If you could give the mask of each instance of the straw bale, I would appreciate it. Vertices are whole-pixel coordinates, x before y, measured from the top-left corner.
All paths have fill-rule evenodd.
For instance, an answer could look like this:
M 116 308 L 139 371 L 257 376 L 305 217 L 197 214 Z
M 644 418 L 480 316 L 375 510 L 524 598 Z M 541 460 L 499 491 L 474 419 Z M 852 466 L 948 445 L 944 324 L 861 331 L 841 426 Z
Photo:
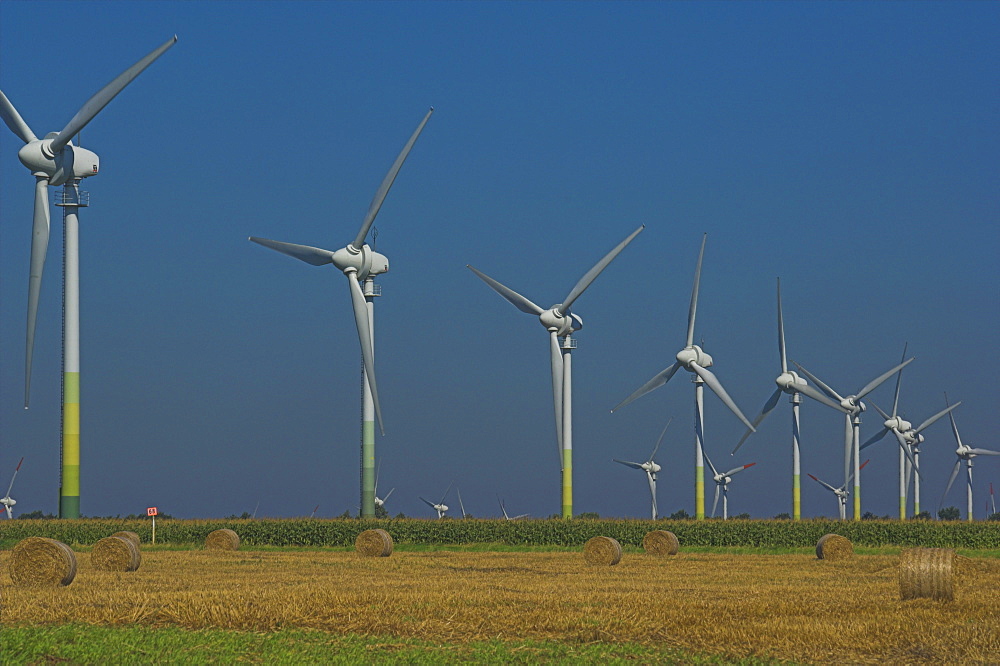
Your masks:
M 240 538 L 232 529 L 220 529 L 212 532 L 206 537 L 205 546 L 207 550 L 215 550 L 234 551 L 239 549 L 240 543 Z
M 584 558 L 587 563 L 592 565 L 611 566 L 615 565 L 620 562 L 622 555 L 622 550 L 618 541 L 614 538 L 602 536 L 598 536 L 590 539 L 584 546 Z
M 838 561 L 852 558 L 854 553 L 853 548 L 853 544 L 845 537 L 833 533 L 822 536 L 817 543 L 816 550 L 817 558 L 830 561 Z
M 75 554 L 68 546 L 56 540 L 42 537 L 29 537 L 16 544 L 10 557 L 9 572 L 15 585 L 31 586 L 36 585 L 69 585 L 76 575 L 77 565 Z
M 95 569 L 106 571 L 128 572 L 135 571 L 139 568 L 141 561 L 140 550 L 130 538 L 118 536 L 109 536 L 96 542 L 91 553 L 91 562 Z
M 387 557 L 391 555 L 393 551 L 393 542 L 391 537 L 388 532 L 382 529 L 372 529 L 361 532 L 356 539 L 355 548 L 360 557 Z
M 134 543 L 137 549 L 140 547 L 141 543 L 140 538 L 138 534 L 132 531 L 120 531 L 110 535 L 116 537 L 123 537 L 128 539 Z
M 901 599 L 905 600 L 928 598 L 936 600 L 949 601 L 954 600 L 953 569 L 955 562 L 955 550 L 947 548 L 912 548 L 901 551 L 899 566 L 899 580 Z
M 642 544 L 646 553 L 658 556 L 663 556 L 676 555 L 679 551 L 679 540 L 672 532 L 664 530 L 655 530 L 647 533 L 644 538 Z

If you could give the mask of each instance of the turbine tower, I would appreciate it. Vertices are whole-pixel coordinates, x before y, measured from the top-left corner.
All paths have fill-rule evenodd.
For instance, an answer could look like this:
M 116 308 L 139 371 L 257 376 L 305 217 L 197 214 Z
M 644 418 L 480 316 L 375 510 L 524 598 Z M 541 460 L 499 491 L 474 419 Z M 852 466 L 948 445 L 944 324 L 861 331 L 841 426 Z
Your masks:
M 361 481 L 361 518 L 375 518 L 375 449 L 374 436 L 376 419 L 383 436 L 384 430 L 375 377 L 374 356 L 374 298 L 381 295 L 381 289 L 374 284 L 374 277 L 388 271 L 388 258 L 372 249 L 365 241 L 369 231 L 402 165 L 433 112 L 433 106 L 424 117 L 398 156 L 378 189 L 356 236 L 347 246 L 334 252 L 313 247 L 253 237 L 249 240 L 315 266 L 331 264 L 346 276 L 350 293 L 363 361 L 362 384 Z
M 707 234 L 704 234 L 697 262 L 688 317 L 686 346 L 675 355 L 676 361 L 670 366 L 656 375 L 644 385 L 610 411 L 613 412 L 655 389 L 667 383 L 678 370 L 683 368 L 692 373 L 692 380 L 695 385 L 695 463 L 696 519 L 703 520 L 705 516 L 704 503 L 704 473 L 703 452 L 704 434 L 703 385 L 707 385 L 752 432 L 755 428 L 743 414 L 725 390 L 717 378 L 708 368 L 712 366 L 713 360 L 701 347 L 693 344 L 696 312 L 702 263 Z
M 860 434 L 861 414 L 867 408 L 862 399 L 891 376 L 914 360 L 910 358 L 871 381 L 855 394 L 843 397 L 799 364 L 795 363 L 799 370 L 811 380 L 830 398 L 840 403 L 845 412 L 845 454 L 844 471 L 845 485 L 850 477 L 854 479 L 853 508 L 855 521 L 861 521 L 860 486 Z M 852 458 L 854 462 L 853 475 L 849 472 Z
M 713 480 L 716 484 L 713 506 L 711 515 L 714 519 L 721 490 L 723 499 L 723 519 L 728 520 L 728 485 L 732 480 L 732 476 L 756 464 L 755 462 L 740 466 L 720 474 L 715 468 L 707 454 L 703 452 L 705 460 L 708 462 L 713 475 Z
M 807 475 L 812 479 L 834 493 L 838 500 L 839 516 L 841 520 L 846 520 L 846 504 L 847 498 L 850 494 L 848 487 L 854 475 L 853 470 L 843 485 L 836 488 L 811 474 Z M 869 460 L 867 460 L 858 467 L 862 469 L 868 464 Z
M 920 494 L 919 445 L 925 440 L 921 432 L 960 404 L 951 405 L 931 417 L 916 427 L 899 415 L 898 409 L 902 370 L 899 369 L 891 415 L 886 413 L 873 403 L 874 407 L 884 419 L 883 429 L 860 446 L 861 451 L 881 440 L 888 433 L 892 431 L 900 446 L 899 461 L 899 502 L 900 520 L 905 520 L 907 513 L 907 498 L 910 485 L 911 471 L 915 471 L 914 480 L 914 515 L 920 514 Z M 905 359 L 907 347 L 904 343 L 903 359 Z
M 16 501 L 10 495 L 13 485 L 24 458 L 22 457 L 19 462 L 11 479 L 6 495 L 2 498 L 0 498 L 0 503 L 4 508 L 8 519 L 13 519 L 12 511 L 12 507 L 16 505 Z
M 562 474 L 562 518 L 572 518 L 572 394 L 571 353 L 577 346 L 576 340 L 572 338 L 572 333 L 582 328 L 583 320 L 571 311 L 571 306 L 615 257 L 645 228 L 641 225 L 599 261 L 580 279 L 562 302 L 545 309 L 469 265 L 466 266 L 502 297 L 524 313 L 537 316 L 543 327 L 548 331 L 550 340 L 550 359 L 557 440 Z
M 962 462 L 965 461 L 967 470 L 967 520 L 971 522 L 973 518 L 973 502 L 972 459 L 979 455 L 1000 456 L 1000 451 L 996 451 L 971 447 L 963 444 L 958 431 L 954 415 L 949 412 L 953 432 L 957 447 L 956 452 L 957 459 L 948 483 L 939 503 L 939 511 L 945 497 L 952 486 L 957 476 Z M 945 394 L 946 404 L 948 404 L 947 394 Z
M 615 459 L 613 461 L 632 468 L 644 471 L 647 477 L 651 494 L 652 512 L 652 520 L 656 520 L 658 515 L 656 493 L 656 475 L 661 470 L 661 466 L 654 462 L 655 455 L 672 420 L 672 416 L 668 421 L 663 430 L 648 460 L 643 463 L 639 463 Z
M 777 284 L 777 304 L 779 355 L 781 373 L 776 378 L 777 389 L 773 392 L 752 424 L 755 429 L 776 406 L 782 393 L 788 394 L 792 409 L 792 485 L 793 519 L 797 521 L 801 520 L 800 459 L 800 428 L 799 409 L 802 394 L 842 412 L 847 412 L 840 404 L 831 400 L 814 388 L 808 385 L 806 381 L 795 372 L 788 369 L 783 322 L 780 282 L 778 277 Z M 730 455 L 735 454 L 754 431 L 747 429 Z
M 74 518 L 80 517 L 80 409 L 79 208 L 89 207 L 89 193 L 79 190 L 80 180 L 98 174 L 100 158 L 94 153 L 73 144 L 71 140 L 116 96 L 144 70 L 177 42 L 175 35 L 122 73 L 91 97 L 60 132 L 50 133 L 39 140 L 5 95 L 0 91 L 0 115 L 6 124 L 25 144 L 18 152 L 19 161 L 36 177 L 30 262 L 26 342 L 25 386 L 25 409 L 29 404 L 33 348 L 41 282 L 50 233 L 50 216 L 48 202 L 48 187 L 62 185 L 62 193 L 56 195 L 56 205 L 63 208 L 64 242 L 62 427 L 62 447 L 59 518 Z

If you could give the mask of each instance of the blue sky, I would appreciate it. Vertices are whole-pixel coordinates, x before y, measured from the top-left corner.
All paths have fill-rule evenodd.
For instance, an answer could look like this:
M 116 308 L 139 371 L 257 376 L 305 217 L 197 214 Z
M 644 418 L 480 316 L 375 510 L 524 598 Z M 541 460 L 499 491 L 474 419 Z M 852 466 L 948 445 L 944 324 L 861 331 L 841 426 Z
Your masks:
M 955 415 L 965 442 L 997 450 L 1000 209 L 1000 7 L 995 3 L 643 3 L 23 2 L 0 3 L 0 86 L 37 134 L 58 130 L 97 89 L 175 32 L 180 41 L 106 108 L 83 132 L 83 145 L 101 156 L 101 174 L 84 182 L 93 202 L 81 215 L 82 363 L 82 511 L 87 515 L 127 514 L 155 505 L 179 517 L 221 516 L 255 509 L 265 516 L 330 515 L 357 510 L 360 358 L 348 296 L 336 271 L 306 266 L 246 241 L 249 234 L 336 249 L 351 241 L 385 172 L 429 105 L 436 109 L 377 218 L 378 247 L 392 262 L 376 307 L 376 356 L 387 436 L 377 439 L 382 491 L 395 487 L 389 511 L 431 516 L 417 496 L 439 496 L 453 480 L 473 515 L 497 514 L 496 493 L 513 512 L 547 516 L 560 510 L 546 332 L 493 293 L 464 267 L 471 264 L 546 307 L 562 299 L 582 273 L 640 223 L 647 228 L 573 306 L 586 322 L 574 358 L 575 512 L 645 517 L 649 496 L 642 474 L 611 463 L 613 457 L 644 461 L 667 418 L 675 417 L 660 453 L 660 512 L 693 511 L 693 391 L 684 375 L 617 413 L 611 407 L 668 364 L 682 344 L 700 234 L 708 233 L 697 328 L 722 383 L 751 419 L 772 391 L 777 370 L 774 277 L 782 277 L 789 356 L 846 393 L 897 363 L 905 340 L 917 360 L 904 371 L 901 405 L 914 423 L 943 408 L 943 391 L 963 403 Z M 55 213 L 36 341 L 32 409 L 22 409 L 25 316 L 33 179 L 17 160 L 18 138 L 0 127 L 0 483 L 24 455 L 14 494 L 20 511 L 56 511 L 58 490 L 60 358 L 61 221 Z M 784 401 L 733 460 L 742 426 L 714 396 L 706 394 L 706 448 L 717 465 L 758 462 L 731 485 L 730 510 L 765 518 L 790 509 L 790 412 Z M 840 483 L 843 421 L 833 410 L 807 401 L 802 410 L 802 470 Z M 863 479 L 864 510 L 896 514 L 896 451 L 888 439 L 873 448 Z M 946 420 L 926 431 L 923 508 L 935 508 L 955 458 Z M 834 498 L 807 479 L 803 483 L 804 515 L 836 515 Z M 1000 488 L 1000 459 L 978 459 L 975 470 L 978 517 L 991 480 Z M 891 381 L 869 400 L 889 409 Z M 878 431 L 881 419 L 870 409 L 861 436 Z M 964 507 L 964 492 L 956 487 L 946 503 Z

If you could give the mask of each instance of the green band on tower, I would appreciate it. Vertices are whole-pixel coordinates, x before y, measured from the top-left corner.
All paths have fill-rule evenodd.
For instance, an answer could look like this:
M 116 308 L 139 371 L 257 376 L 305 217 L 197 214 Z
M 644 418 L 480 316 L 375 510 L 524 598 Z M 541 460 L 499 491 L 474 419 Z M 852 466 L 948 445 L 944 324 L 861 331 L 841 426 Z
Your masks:
M 80 384 L 78 372 L 65 372 L 64 376 L 63 389 L 63 424 L 62 463 L 59 516 L 66 519 L 78 519 L 80 515 Z
M 373 421 L 362 421 L 362 445 L 361 512 L 361 518 L 375 518 L 375 512 L 375 425 Z
M 704 466 L 696 466 L 696 478 L 695 482 L 696 488 L 696 520 L 702 520 L 705 518 L 705 505 L 704 482 Z
M 568 519 L 573 517 L 573 511 L 572 506 L 573 502 L 572 491 L 572 449 L 564 449 L 562 452 L 563 463 L 562 482 L 562 517 Z
M 796 522 L 801 520 L 801 509 L 800 476 L 798 473 L 793 476 L 793 518 Z

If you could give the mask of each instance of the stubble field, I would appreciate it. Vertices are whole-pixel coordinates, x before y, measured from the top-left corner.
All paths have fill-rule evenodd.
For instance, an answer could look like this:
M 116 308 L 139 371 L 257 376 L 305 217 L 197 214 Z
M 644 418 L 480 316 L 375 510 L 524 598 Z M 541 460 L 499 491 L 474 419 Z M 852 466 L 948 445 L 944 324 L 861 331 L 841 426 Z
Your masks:
M 213 552 L 209 551 L 144 551 L 141 569 L 132 573 L 101 573 L 90 566 L 88 553 L 78 553 L 79 569 L 73 585 L 57 589 L 13 587 L 7 568 L 10 552 L 0 552 L 0 622 L 6 628 L 75 625 L 273 632 L 291 629 L 316 630 L 334 635 L 409 638 L 444 646 L 460 646 L 479 641 L 555 641 L 568 645 L 634 645 L 671 654 L 705 655 L 734 660 L 750 658 L 799 662 L 902 663 L 1000 663 L 1000 565 L 994 560 L 962 560 L 954 602 L 899 601 L 896 555 L 863 555 L 844 562 L 826 562 L 809 555 L 684 553 L 666 559 L 628 552 L 617 567 L 588 567 L 579 552 L 397 552 L 388 558 L 359 558 L 355 553 L 329 550 Z

